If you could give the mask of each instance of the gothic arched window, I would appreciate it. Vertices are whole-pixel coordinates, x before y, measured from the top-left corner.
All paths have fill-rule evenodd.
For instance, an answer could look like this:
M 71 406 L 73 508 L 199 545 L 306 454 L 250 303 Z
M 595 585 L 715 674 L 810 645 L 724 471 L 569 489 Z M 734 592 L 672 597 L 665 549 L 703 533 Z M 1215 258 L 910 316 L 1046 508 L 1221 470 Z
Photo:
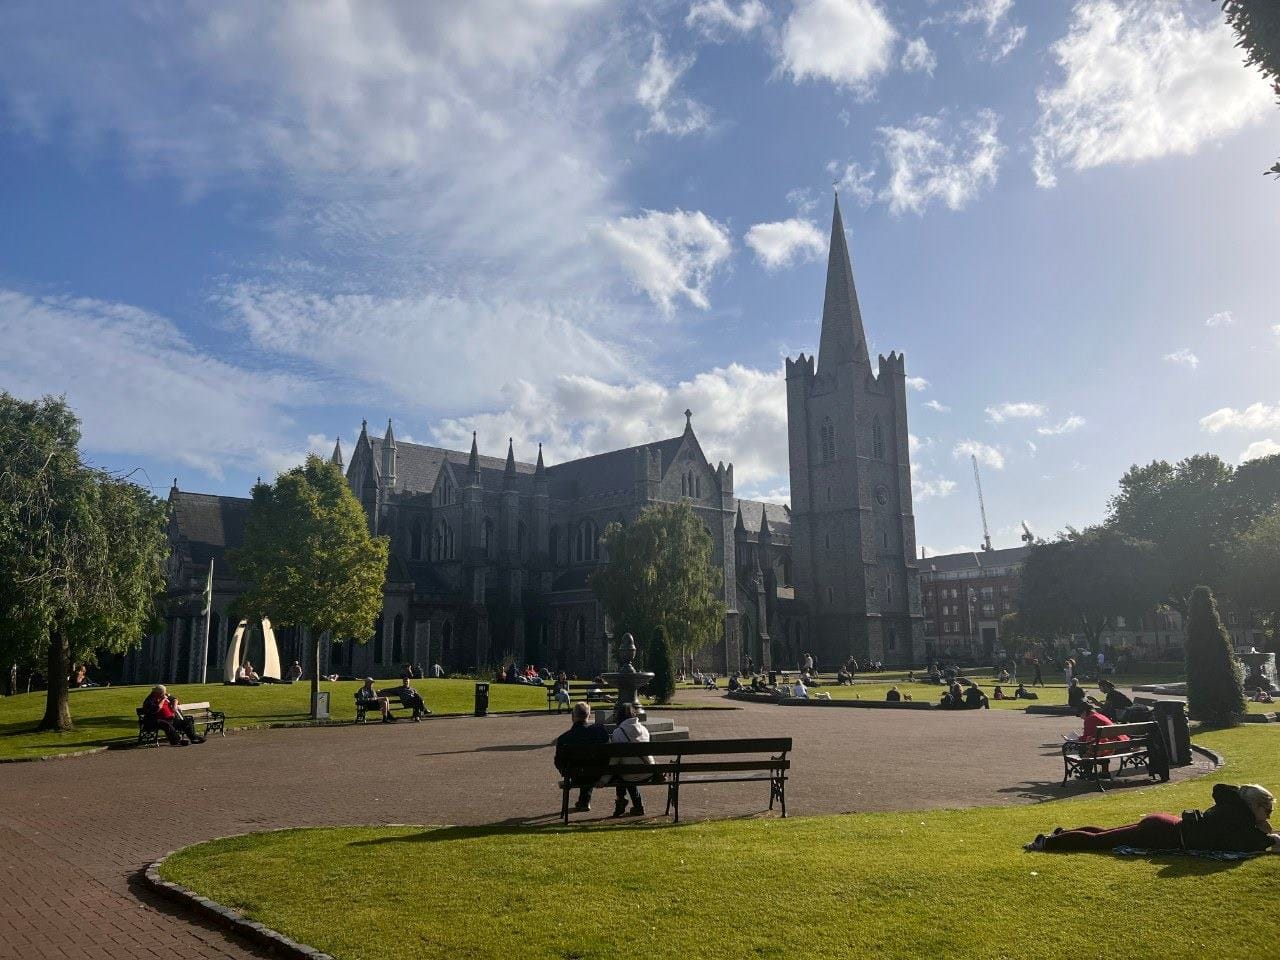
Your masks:
M 421 520 L 415 520 L 412 526 L 411 532 L 410 555 L 412 560 L 421 560 L 423 552 L 423 530 Z
M 452 529 L 447 520 L 441 519 L 435 528 L 432 553 L 433 559 L 439 561 L 450 560 L 454 558 L 454 538 Z
M 582 521 L 578 528 L 574 548 L 574 559 L 578 562 L 589 562 L 598 558 L 598 537 L 595 524 L 591 519 Z
M 873 421 L 873 458 L 882 460 L 885 459 L 885 446 L 882 426 L 878 416 Z
M 835 459 L 835 428 L 829 416 L 823 419 L 821 426 L 821 453 L 823 461 L 831 461 Z

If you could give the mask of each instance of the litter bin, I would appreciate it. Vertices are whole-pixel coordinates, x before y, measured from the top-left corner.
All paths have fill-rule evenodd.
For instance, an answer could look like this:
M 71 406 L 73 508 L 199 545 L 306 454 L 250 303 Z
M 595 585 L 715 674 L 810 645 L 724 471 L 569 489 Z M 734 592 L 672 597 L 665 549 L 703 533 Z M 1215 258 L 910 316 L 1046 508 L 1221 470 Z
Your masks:
M 316 719 L 328 719 L 330 715 L 330 691 L 317 691 L 315 695 L 315 701 L 313 705 L 313 711 Z
M 1164 741 L 1171 766 L 1185 766 L 1192 763 L 1189 728 L 1184 702 L 1175 700 L 1162 700 L 1154 703 L 1154 718 L 1159 727 Z
M 475 685 L 474 700 L 474 715 L 478 717 L 486 716 L 489 703 L 489 684 L 486 682 L 477 682 Z
M 772 687 L 776 687 L 777 683 L 777 673 L 772 670 L 768 672 L 768 685 Z

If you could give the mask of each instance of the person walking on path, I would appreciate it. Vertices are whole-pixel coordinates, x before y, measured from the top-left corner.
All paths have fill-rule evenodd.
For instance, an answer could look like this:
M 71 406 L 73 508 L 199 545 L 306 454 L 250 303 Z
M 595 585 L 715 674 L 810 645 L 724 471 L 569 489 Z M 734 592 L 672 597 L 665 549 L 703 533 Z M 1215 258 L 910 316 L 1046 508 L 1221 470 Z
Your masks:
M 1044 687 L 1046 685 L 1043 679 L 1041 664 L 1038 658 L 1033 660 L 1034 671 L 1034 675 L 1032 683 L 1032 687 L 1039 686 Z

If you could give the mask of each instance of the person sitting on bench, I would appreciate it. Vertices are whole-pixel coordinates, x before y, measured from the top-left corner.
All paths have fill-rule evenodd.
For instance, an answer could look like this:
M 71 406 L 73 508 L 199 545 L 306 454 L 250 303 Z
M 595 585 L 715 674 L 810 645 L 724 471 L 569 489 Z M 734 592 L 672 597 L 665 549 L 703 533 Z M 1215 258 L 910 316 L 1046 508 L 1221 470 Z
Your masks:
M 645 812 L 642 799 L 635 783 L 649 781 L 651 774 L 647 771 L 635 774 L 615 773 L 616 800 L 612 817 L 620 817 L 627 813 L 627 798 L 631 803 L 630 816 L 643 816 Z M 619 707 L 621 718 L 610 739 L 615 743 L 645 743 L 650 741 L 649 731 L 638 720 L 634 704 L 625 703 Z M 617 758 L 614 763 L 619 768 L 652 766 L 655 762 L 652 756 Z
M 363 686 L 356 692 L 355 699 L 365 707 L 366 711 L 376 709 L 380 712 L 383 724 L 395 721 L 395 717 L 390 714 L 390 704 L 388 698 L 380 696 L 373 688 L 374 681 L 373 677 L 366 677 Z
M 420 694 L 413 688 L 409 677 L 403 677 L 401 686 L 396 691 L 402 704 L 413 709 L 412 718 L 415 722 L 419 722 L 423 716 L 431 715 L 432 711 L 428 708 Z
M 1179 816 L 1166 813 L 1151 814 L 1134 823 L 1112 828 L 1085 826 L 1068 830 L 1059 828 L 1050 835 L 1040 834 L 1023 848 L 1027 850 L 1062 852 L 1111 850 L 1123 845 L 1150 850 L 1184 850 L 1230 852 L 1261 852 L 1280 853 L 1280 833 L 1275 832 L 1268 821 L 1275 807 L 1272 793 L 1259 785 L 1249 784 L 1238 786 L 1218 782 L 1212 789 L 1213 805 L 1207 811 L 1191 810 Z
M 563 765 L 558 755 L 559 748 L 565 745 L 588 744 L 603 744 L 609 742 L 609 733 L 603 724 L 592 723 L 592 708 L 587 702 L 578 702 L 572 706 L 572 726 L 556 738 L 557 755 L 555 763 L 562 776 L 566 776 L 569 768 Z M 585 771 L 583 780 L 577 783 L 579 790 L 578 799 L 574 809 L 578 811 L 587 811 L 591 809 L 590 802 L 595 783 L 607 773 L 607 765 L 595 771 Z
M 206 739 L 195 732 L 195 720 L 181 716 L 177 698 L 169 696 L 165 685 L 156 685 L 144 702 L 143 707 L 144 728 L 157 730 L 163 732 L 169 744 L 175 746 L 184 746 L 190 743 L 204 743 Z

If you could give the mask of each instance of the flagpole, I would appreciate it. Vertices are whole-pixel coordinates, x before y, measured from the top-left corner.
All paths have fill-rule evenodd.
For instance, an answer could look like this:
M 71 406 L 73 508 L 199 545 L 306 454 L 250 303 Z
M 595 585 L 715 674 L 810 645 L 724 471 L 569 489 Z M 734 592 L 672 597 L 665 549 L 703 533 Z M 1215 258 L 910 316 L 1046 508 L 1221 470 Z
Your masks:
M 200 651 L 199 668 L 198 673 L 201 685 L 207 683 L 207 665 L 210 636 L 213 574 L 214 561 L 211 556 L 208 578 L 204 595 L 205 602 L 204 611 L 204 631 L 203 640 Z

